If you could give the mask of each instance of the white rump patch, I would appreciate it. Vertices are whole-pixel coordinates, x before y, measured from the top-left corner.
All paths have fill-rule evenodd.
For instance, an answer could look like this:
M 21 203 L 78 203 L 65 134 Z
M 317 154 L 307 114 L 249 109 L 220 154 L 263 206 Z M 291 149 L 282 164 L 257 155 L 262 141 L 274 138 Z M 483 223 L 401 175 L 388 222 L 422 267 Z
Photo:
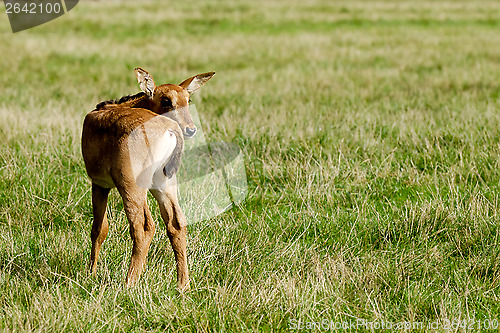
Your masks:
M 171 130 L 165 129 L 165 125 L 155 117 L 149 121 L 138 127 L 129 135 L 128 140 L 129 156 L 134 177 L 138 186 L 147 189 L 161 189 L 165 182 L 166 177 L 163 172 L 163 168 L 169 159 L 177 144 L 175 135 Z

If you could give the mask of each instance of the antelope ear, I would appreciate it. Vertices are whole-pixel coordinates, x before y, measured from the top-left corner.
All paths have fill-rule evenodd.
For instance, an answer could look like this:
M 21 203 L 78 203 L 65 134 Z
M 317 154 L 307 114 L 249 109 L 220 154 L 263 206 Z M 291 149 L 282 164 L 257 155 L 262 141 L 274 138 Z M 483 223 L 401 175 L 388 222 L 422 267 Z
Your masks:
M 209 72 L 207 73 L 199 74 L 195 76 L 188 78 L 178 85 L 182 87 L 186 90 L 191 94 L 197 90 L 211 78 L 212 78 L 215 73 L 216 72 Z
M 137 80 L 142 91 L 151 99 L 153 96 L 154 91 L 156 87 L 153 78 L 148 72 L 143 69 L 138 67 L 139 68 L 135 68 L 135 72 Z

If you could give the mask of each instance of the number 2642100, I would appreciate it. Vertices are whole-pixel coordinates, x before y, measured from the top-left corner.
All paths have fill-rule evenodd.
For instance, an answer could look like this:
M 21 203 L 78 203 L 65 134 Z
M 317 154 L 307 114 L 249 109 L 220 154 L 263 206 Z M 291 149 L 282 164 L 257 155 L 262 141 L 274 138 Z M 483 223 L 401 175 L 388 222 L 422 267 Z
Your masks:
M 25 4 L 17 3 L 13 3 L 5 2 L 6 10 L 6 14 L 21 14 L 19 13 L 27 14 L 44 14 L 59 13 L 63 10 L 60 3 L 55 3 L 53 4 L 48 2 L 46 3 L 23 3 Z

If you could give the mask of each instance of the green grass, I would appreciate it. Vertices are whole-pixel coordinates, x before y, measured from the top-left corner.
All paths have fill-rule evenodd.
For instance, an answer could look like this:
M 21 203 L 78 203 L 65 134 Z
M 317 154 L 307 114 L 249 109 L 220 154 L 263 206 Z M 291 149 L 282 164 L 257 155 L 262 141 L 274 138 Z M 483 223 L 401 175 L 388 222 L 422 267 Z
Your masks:
M 0 314 L 0 331 L 285 331 L 298 322 L 355 322 L 360 319 L 375 322 L 440 322 L 441 331 L 447 322 L 474 323 L 500 320 L 500 203 L 499 192 L 500 170 L 500 4 L 495 1 L 310 1 L 236 1 L 200 2 L 82 2 L 67 15 L 42 26 L 12 35 L 6 16 L 0 22 Z M 209 140 L 238 143 L 244 152 L 250 194 L 244 203 L 220 216 L 189 226 L 189 261 L 192 289 L 182 296 L 176 292 L 173 255 L 156 206 L 151 202 L 158 226 L 145 271 L 137 287 L 127 290 L 123 284 L 132 247 L 122 203 L 115 190 L 109 201 L 110 232 L 104 246 L 96 278 L 89 277 L 85 270 L 90 251 L 90 182 L 86 176 L 80 150 L 80 134 L 84 116 L 98 102 L 139 91 L 132 69 L 138 65 L 150 71 L 157 83 L 178 82 L 194 74 L 214 70 L 217 74 L 194 99 Z

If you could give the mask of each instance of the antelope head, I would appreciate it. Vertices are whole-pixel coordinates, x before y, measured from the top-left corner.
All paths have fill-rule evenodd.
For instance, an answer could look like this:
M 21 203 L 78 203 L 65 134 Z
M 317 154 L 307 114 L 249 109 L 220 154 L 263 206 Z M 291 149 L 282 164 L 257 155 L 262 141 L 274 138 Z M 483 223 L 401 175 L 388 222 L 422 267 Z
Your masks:
M 142 68 L 136 68 L 135 72 L 140 87 L 152 104 L 151 110 L 156 113 L 168 117 L 177 122 L 182 130 L 184 137 L 188 138 L 193 137 L 196 133 L 196 127 L 191 117 L 189 110 L 190 96 L 211 78 L 216 72 L 210 72 L 196 75 L 185 80 L 178 85 L 170 84 L 165 84 L 156 86 L 151 75 Z

